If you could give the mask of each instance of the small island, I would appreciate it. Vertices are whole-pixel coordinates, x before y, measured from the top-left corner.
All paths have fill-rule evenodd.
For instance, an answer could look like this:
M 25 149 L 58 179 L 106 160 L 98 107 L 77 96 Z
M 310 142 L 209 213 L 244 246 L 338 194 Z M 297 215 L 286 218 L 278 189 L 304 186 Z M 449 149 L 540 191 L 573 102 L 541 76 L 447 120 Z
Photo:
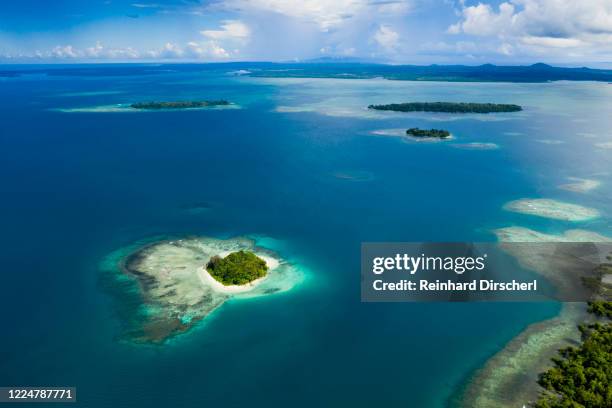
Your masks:
M 297 267 L 285 261 L 276 253 L 257 245 L 253 240 L 241 237 L 224 239 L 205 237 L 185 237 L 178 239 L 164 239 L 139 242 L 111 253 L 102 263 L 105 285 L 116 300 L 120 310 L 120 320 L 124 339 L 134 343 L 159 344 L 188 331 L 230 299 L 242 299 L 266 296 L 290 290 L 302 280 L 302 273 Z
M 440 129 L 429 129 L 411 128 L 406 130 L 406 134 L 414 137 L 421 138 L 433 138 L 446 139 L 450 137 L 451 135 L 449 131 Z
M 134 109 L 150 110 L 171 109 L 188 109 L 209 107 L 218 106 L 225 106 L 230 104 L 230 102 L 223 100 L 211 100 L 209 101 L 160 101 L 140 102 L 131 104 L 130 107 Z
M 407 112 L 432 112 L 455 113 L 486 113 L 513 112 L 521 111 L 523 107 L 513 104 L 476 103 L 435 102 L 411 102 L 407 103 L 398 103 L 379 105 L 369 105 L 368 109 L 388 111 Z
M 207 270 L 211 276 L 224 285 L 244 285 L 266 276 L 268 267 L 265 261 L 252 252 L 241 250 L 231 253 L 223 258 L 217 255 L 213 256 L 206 265 Z

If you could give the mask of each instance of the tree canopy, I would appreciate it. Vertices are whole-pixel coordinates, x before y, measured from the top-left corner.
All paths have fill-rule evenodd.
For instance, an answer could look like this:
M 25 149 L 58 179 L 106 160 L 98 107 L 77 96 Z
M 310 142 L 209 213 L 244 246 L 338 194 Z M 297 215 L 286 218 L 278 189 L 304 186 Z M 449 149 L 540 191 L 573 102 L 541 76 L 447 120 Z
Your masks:
M 559 350 L 559 356 L 553 359 L 554 367 L 541 374 L 538 383 L 547 390 L 535 403 L 534 408 L 612 408 L 612 322 L 608 321 L 603 324 L 598 322 L 579 326 L 582 337 L 582 341 L 579 347 L 569 347 Z M 595 315 L 611 319 L 612 301 L 599 301 L 589 302 L 589 311 Z
M 397 103 L 381 105 L 369 105 L 368 109 L 408 112 L 437 112 L 460 113 L 484 113 L 507 112 L 515 112 L 523 110 L 521 106 L 513 104 L 476 103 L 436 102 L 411 102 L 407 103 Z
M 265 276 L 267 272 L 268 268 L 265 261 L 251 252 L 241 250 L 230 254 L 223 258 L 219 256 L 213 256 L 207 264 L 206 268 L 213 278 L 225 285 L 243 285 Z
M 159 109 L 185 109 L 207 107 L 212 106 L 216 106 L 229 105 L 230 103 L 225 100 L 212 100 L 210 101 L 157 101 L 141 102 L 130 104 L 131 108 L 138 109 L 158 110 Z
M 440 138 L 442 139 L 450 137 L 450 132 L 446 130 L 438 129 L 431 129 L 410 128 L 406 132 L 409 136 L 428 138 Z

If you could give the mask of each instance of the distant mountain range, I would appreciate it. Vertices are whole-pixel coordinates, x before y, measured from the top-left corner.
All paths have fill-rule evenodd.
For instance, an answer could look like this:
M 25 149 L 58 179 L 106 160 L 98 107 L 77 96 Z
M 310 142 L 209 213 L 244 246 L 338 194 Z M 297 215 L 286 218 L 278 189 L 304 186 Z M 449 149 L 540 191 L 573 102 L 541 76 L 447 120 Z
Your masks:
M 156 75 L 175 72 L 202 72 L 206 71 L 231 72 L 242 70 L 248 75 L 256 77 L 364 78 L 373 78 L 380 77 L 393 80 L 470 82 L 542 82 L 563 80 L 576 81 L 600 81 L 612 83 L 612 70 L 594 69 L 585 67 L 577 68 L 556 67 L 541 63 L 525 66 L 500 66 L 489 64 L 476 66 L 454 65 L 388 65 L 363 62 L 347 61 L 343 59 L 324 58 L 305 62 L 278 63 L 264 62 L 239 62 L 198 64 L 87 64 L 39 65 L 6 65 L 0 68 L 0 77 L 12 77 L 33 74 L 55 76 L 95 76 Z

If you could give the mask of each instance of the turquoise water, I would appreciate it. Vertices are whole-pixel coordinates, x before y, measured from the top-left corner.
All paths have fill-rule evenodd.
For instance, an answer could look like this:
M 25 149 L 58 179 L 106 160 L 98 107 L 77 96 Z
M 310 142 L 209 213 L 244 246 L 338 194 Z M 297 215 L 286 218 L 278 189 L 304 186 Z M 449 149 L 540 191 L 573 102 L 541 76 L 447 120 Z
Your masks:
M 596 145 L 611 142 L 612 86 L 599 83 L 483 84 L 395 82 L 382 80 L 268 79 L 238 77 L 219 71 L 174 68 L 172 72 L 120 72 L 120 67 L 99 67 L 93 75 L 36 75 L 0 79 L 0 156 L 2 234 L 0 302 L 4 322 L 0 345 L 0 384 L 77 386 L 80 407 L 282 406 L 394 406 L 427 408 L 446 406 L 470 374 L 528 324 L 555 315 L 558 304 L 369 304 L 360 302 L 359 255 L 361 241 L 491 241 L 493 228 L 517 225 L 552 233 L 578 227 L 610 235 L 611 191 L 610 148 Z M 230 301 L 189 333 L 158 347 L 137 346 L 121 341 L 121 304 L 101 279 L 100 264 L 108 254 L 140 240 L 162 235 L 253 236 L 304 270 L 307 279 L 291 292 L 257 299 Z M 408 100 L 479 101 L 522 104 L 527 109 L 519 114 L 480 116 L 371 114 L 364 105 Z M 573 224 L 506 212 L 503 203 L 523 197 L 553 198 L 596 208 L 604 215 L 593 221 Z M 73 112 L 69 109 L 106 106 L 153 99 L 227 99 L 241 109 L 164 112 Z M 450 143 L 408 143 L 397 138 L 371 135 L 374 130 L 414 127 L 446 127 L 456 136 Z M 556 188 L 568 177 L 598 179 L 603 186 L 585 195 Z M 496 143 L 498 150 L 459 149 L 453 143 Z

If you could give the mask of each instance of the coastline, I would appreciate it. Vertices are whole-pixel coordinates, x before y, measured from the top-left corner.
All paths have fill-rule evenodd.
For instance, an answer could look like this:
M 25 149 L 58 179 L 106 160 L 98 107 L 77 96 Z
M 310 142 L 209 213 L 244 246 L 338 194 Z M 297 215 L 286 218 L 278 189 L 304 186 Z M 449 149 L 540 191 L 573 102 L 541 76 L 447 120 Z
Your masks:
M 535 400 L 543 389 L 537 383 L 538 375 L 551 366 L 551 358 L 557 355 L 557 349 L 574 344 L 580 340 L 580 334 L 576 326 L 587 319 L 586 304 L 576 302 L 563 304 L 559 315 L 551 319 L 535 323 L 530 325 L 514 338 L 501 350 L 488 359 L 485 365 L 474 373 L 459 397 L 459 407 L 474 408 L 488 408 L 493 407 L 508 408 L 521 407 Z
M 587 304 L 583 302 L 565 302 L 555 317 L 529 325 L 486 361 L 484 365 L 473 373 L 458 394 L 458 406 L 469 408 L 505 407 L 509 408 L 527 406 L 536 400 L 543 389 L 537 382 L 539 375 L 552 366 L 551 358 L 558 356 L 559 348 L 577 344 L 580 340 L 580 333 L 577 326 L 592 319 L 587 310 Z M 611 242 L 611 238 L 589 230 L 572 229 L 556 234 L 548 234 L 522 227 L 513 226 L 494 230 L 501 248 L 513 256 L 524 267 L 533 271 L 555 285 L 560 293 L 564 291 L 572 292 L 580 282 L 575 280 L 570 273 L 560 273 L 564 267 L 572 264 L 574 257 L 560 258 L 544 246 L 532 245 L 513 246 L 509 243 L 575 243 Z M 542 261 L 553 257 L 559 258 L 554 266 Z

